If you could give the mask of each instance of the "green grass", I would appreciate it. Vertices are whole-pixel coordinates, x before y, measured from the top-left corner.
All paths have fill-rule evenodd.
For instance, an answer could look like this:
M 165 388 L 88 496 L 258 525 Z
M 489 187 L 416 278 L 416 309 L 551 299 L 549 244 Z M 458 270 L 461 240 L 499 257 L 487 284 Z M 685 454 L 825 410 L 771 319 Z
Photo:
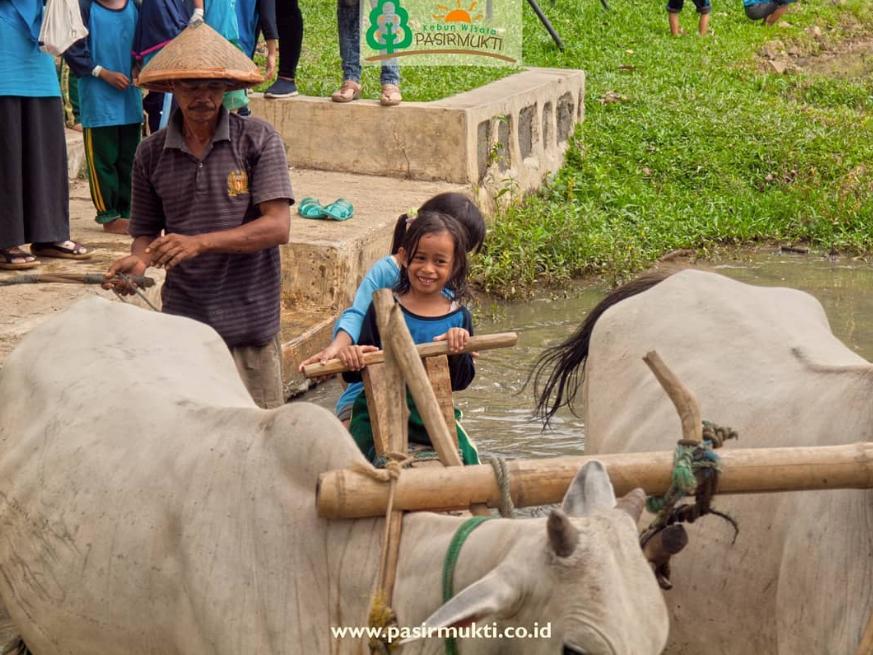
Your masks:
M 841 41 L 873 34 L 873 4 L 866 0 L 800 1 L 786 15 L 789 27 L 765 28 L 744 18 L 740 0 L 714 0 L 713 35 L 699 39 L 691 0 L 681 17 L 687 35 L 670 38 L 662 1 L 611 0 L 612 10 L 605 13 L 597 0 L 559 0 L 541 3 L 568 47 L 560 53 L 528 7 L 524 6 L 524 57 L 526 65 L 585 69 L 587 73 L 586 118 L 573 137 L 562 169 L 542 192 L 517 201 L 498 216 L 489 233 L 486 252 L 478 257 L 474 270 L 477 282 L 488 291 L 509 297 L 525 295 L 539 283 L 552 283 L 595 273 L 616 280 L 645 267 L 670 249 L 692 248 L 705 254 L 720 247 L 778 241 L 805 242 L 817 249 L 857 252 L 873 250 L 873 81 L 869 78 L 769 72 L 758 54 L 763 48 L 813 54 Z M 325 96 L 341 83 L 333 1 L 320 0 L 305 6 L 306 32 L 298 82 L 302 93 Z M 472 88 L 512 72 L 493 68 L 418 68 L 402 67 L 404 97 L 409 100 L 430 100 Z M 365 68 L 365 95 L 378 96 L 378 68 Z M 604 104 L 599 101 L 609 91 L 622 95 L 622 102 Z M 816 24 L 822 32 L 818 40 L 807 30 Z
M 779 39 L 783 46 L 811 54 L 824 48 L 804 29 L 816 24 L 830 43 L 854 37 L 873 26 L 873 13 L 865 0 L 794 5 L 785 18 L 792 26 L 767 29 L 744 18 L 739 0 L 729 4 L 715 0 L 714 35 L 703 39 L 694 34 L 696 16 L 686 8 L 682 18 L 687 34 L 679 39 L 668 36 L 665 13 L 657 3 L 613 2 L 613 11 L 606 15 L 590 0 L 573 10 L 562 1 L 553 13 L 559 33 L 573 36 L 566 52 L 558 55 L 540 34 L 526 31 L 525 62 L 532 65 L 577 67 L 587 70 L 586 119 L 577 131 L 561 171 L 546 189 L 503 212 L 488 235 L 488 252 L 478 260 L 475 270 L 479 283 L 487 290 L 509 297 L 527 294 L 537 282 L 555 282 L 594 273 L 615 281 L 638 271 L 671 249 L 690 248 L 705 253 L 724 246 L 776 241 L 805 242 L 819 249 L 859 252 L 873 247 L 873 81 L 792 73 L 783 76 L 768 72 L 756 55 L 768 40 Z M 610 90 L 627 99 L 610 105 L 599 101 Z M 621 64 L 635 67 L 630 73 L 620 70 Z

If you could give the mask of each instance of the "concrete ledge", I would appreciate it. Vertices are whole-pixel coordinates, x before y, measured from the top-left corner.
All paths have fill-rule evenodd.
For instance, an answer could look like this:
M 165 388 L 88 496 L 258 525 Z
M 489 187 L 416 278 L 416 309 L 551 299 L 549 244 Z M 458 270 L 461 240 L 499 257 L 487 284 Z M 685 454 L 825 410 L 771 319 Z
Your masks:
M 554 69 L 530 69 L 465 93 L 434 102 L 407 102 L 392 108 L 383 108 L 374 101 L 361 101 L 345 104 L 332 103 L 328 98 L 299 97 L 282 100 L 266 100 L 258 94 L 252 97 L 252 111 L 272 123 L 287 142 L 289 161 L 298 167 L 431 181 L 438 180 L 474 187 L 486 212 L 506 190 L 524 192 L 538 187 L 546 175 L 559 169 L 572 131 L 584 115 L 584 72 L 576 70 Z

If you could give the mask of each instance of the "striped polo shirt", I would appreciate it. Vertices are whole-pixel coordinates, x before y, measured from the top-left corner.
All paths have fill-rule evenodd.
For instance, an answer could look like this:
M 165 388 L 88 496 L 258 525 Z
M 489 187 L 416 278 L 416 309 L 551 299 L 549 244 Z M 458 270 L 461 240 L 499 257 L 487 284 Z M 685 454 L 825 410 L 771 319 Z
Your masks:
M 194 235 L 234 228 L 260 217 L 258 205 L 268 200 L 285 199 L 294 203 L 283 142 L 273 127 L 257 118 L 244 118 L 226 112 L 222 107 L 215 135 L 202 160 L 191 154 L 182 135 L 182 111 L 176 111 L 167 127 L 146 138 L 138 148 L 133 166 L 130 234 L 135 238 L 141 236 L 159 236 L 161 232 Z M 279 248 L 275 246 L 250 254 L 205 253 L 177 265 L 168 272 L 162 291 L 163 312 L 196 319 L 213 327 L 230 347 L 265 345 L 278 333 L 281 289 Z

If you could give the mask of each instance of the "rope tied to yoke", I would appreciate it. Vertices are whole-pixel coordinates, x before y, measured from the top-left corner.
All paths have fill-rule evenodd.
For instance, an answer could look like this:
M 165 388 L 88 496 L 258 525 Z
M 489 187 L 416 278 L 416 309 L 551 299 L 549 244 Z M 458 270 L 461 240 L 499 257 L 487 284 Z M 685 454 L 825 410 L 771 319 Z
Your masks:
M 488 461 L 494 471 L 495 477 L 500 493 L 500 497 L 497 508 L 501 516 L 505 518 L 514 518 L 515 507 L 511 496 L 510 475 L 506 459 L 498 455 L 493 455 L 488 458 Z
M 378 636 L 369 636 L 369 647 L 371 654 L 386 655 L 399 648 L 397 644 L 388 640 L 387 628 L 397 625 L 397 616 L 390 604 L 387 589 L 389 585 L 388 576 L 390 574 L 388 565 L 390 530 L 390 520 L 393 509 L 396 486 L 403 469 L 414 461 L 416 457 L 400 452 L 386 452 L 380 459 L 384 467 L 380 468 L 358 462 L 353 465 L 354 470 L 378 481 L 389 484 L 388 501 L 386 509 L 385 522 L 377 590 L 371 602 L 368 623 L 371 628 L 381 628 Z
M 701 442 L 684 439 L 678 441 L 674 454 L 670 488 L 664 496 L 649 496 L 646 501 L 646 509 L 657 516 L 642 534 L 640 539 L 642 547 L 658 532 L 667 526 L 680 522 L 690 523 L 707 514 L 713 514 L 729 522 L 734 529 L 734 542 L 739 531 L 736 521 L 728 515 L 712 508 L 712 499 L 717 491 L 721 466 L 720 459 L 715 449 L 720 448 L 726 440 L 739 438 L 735 430 L 703 420 L 703 438 Z M 678 504 L 682 498 L 693 495 L 696 500 L 692 503 Z

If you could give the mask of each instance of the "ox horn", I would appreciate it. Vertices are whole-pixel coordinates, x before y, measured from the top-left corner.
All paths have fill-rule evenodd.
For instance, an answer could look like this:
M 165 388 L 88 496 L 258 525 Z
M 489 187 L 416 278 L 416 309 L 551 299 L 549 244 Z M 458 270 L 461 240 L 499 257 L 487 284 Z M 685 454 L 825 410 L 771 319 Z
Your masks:
M 645 492 L 640 488 L 635 488 L 626 494 L 617 501 L 615 507 L 628 513 L 636 524 L 639 520 L 645 504 L 646 496 Z
M 688 536 L 683 524 L 676 523 L 666 527 L 652 535 L 642 546 L 643 552 L 646 558 L 651 564 L 659 585 L 663 589 L 668 590 L 672 588 L 670 580 L 670 558 L 680 552 L 688 544 Z

